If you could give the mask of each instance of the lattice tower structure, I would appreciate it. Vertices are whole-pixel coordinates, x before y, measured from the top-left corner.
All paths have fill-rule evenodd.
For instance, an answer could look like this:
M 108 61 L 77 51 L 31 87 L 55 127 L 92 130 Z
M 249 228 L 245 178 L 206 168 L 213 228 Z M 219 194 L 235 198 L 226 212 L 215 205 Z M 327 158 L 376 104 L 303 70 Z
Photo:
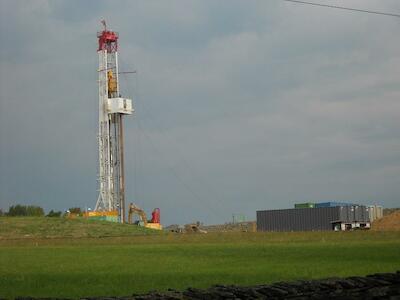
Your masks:
M 118 212 L 118 218 L 119 222 L 125 222 L 125 191 L 124 168 L 124 146 L 123 115 L 128 115 L 133 114 L 132 99 L 122 98 L 120 94 L 118 72 L 118 40 L 119 36 L 117 32 L 107 30 L 105 23 L 103 20 L 104 30 L 97 33 L 99 47 L 98 48 L 99 67 L 98 72 L 99 78 L 98 82 L 99 86 L 99 109 L 98 132 L 98 148 L 99 170 L 98 180 L 99 188 L 99 193 L 95 209 L 95 211 L 102 212 Z

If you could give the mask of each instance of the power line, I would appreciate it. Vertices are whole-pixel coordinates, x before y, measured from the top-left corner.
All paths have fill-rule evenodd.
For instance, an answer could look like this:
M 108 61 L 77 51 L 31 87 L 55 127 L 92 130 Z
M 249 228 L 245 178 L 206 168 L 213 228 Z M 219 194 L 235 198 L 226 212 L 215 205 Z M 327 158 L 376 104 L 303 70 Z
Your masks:
M 381 15 L 385 16 L 396 17 L 400 18 L 400 14 L 391 13 L 375 11 L 369 10 L 359 9 L 347 7 L 332 5 L 318 3 L 305 1 L 295 0 L 281 0 L 283 1 L 295 3 L 300 4 L 316 6 L 345 10 L 373 14 Z
M 171 160 L 166 159 L 166 155 L 164 155 L 160 147 L 158 147 L 151 137 L 143 128 L 140 120 L 136 114 L 138 134 L 139 138 L 141 133 L 143 137 L 146 138 L 149 143 L 153 149 L 157 154 L 158 159 L 165 158 L 162 160 L 166 163 L 165 167 L 190 194 L 191 194 L 198 204 L 202 204 L 206 203 L 210 205 L 203 205 L 205 208 L 218 206 L 219 210 L 223 208 L 219 202 L 213 203 L 211 202 L 212 197 L 203 197 L 195 191 L 192 186 L 188 184 L 188 178 L 186 177 L 180 176 L 179 172 L 175 169 Z M 199 176 L 194 176 L 195 174 L 194 170 L 185 158 L 181 151 L 179 151 L 179 148 L 174 149 L 178 154 L 181 162 L 191 174 L 193 177 L 197 177 L 197 181 L 201 183 L 205 186 L 205 182 L 200 180 Z M 149 110 L 145 106 L 145 101 L 138 101 L 137 104 L 140 103 L 141 104 L 142 112 L 146 112 L 147 116 L 154 120 L 157 120 L 149 114 Z M 161 126 L 159 122 L 158 124 L 153 124 L 156 131 L 161 135 L 165 136 L 165 130 L 162 130 L 163 126 Z M 130 89 L 127 77 L 126 72 L 122 72 L 123 76 L 122 77 L 125 81 L 127 91 L 128 90 L 129 94 L 133 95 Z M 220 220 L 225 216 L 213 209 L 208 210 L 216 217 Z M 203 192 L 211 190 L 209 186 L 206 189 L 202 190 Z M 138 86 L 136 95 L 139 97 L 138 90 L 139 92 Z M 121 57 L 120 59 L 121 63 L 122 63 Z M 175 144 L 179 144 L 176 141 Z M 138 80 L 138 77 L 135 78 Z M 136 83 L 137 86 L 137 80 Z

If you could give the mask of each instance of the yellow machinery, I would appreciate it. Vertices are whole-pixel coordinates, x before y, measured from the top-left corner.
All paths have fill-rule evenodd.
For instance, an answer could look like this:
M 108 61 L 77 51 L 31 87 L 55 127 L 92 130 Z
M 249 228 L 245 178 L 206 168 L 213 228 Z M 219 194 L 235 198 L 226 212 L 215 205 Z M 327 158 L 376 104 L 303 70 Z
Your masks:
M 140 220 L 139 221 L 139 225 L 143 225 L 145 227 L 153 229 L 162 230 L 162 226 L 160 223 L 160 212 L 158 208 L 154 209 L 152 214 L 152 218 L 151 220 L 147 220 L 147 218 L 146 214 L 143 209 L 132 203 L 129 205 L 128 220 L 129 224 L 133 224 L 133 215 L 138 215 Z
M 82 214 L 85 218 L 93 220 L 101 220 L 115 222 L 119 222 L 118 211 L 114 210 L 116 211 L 87 211 Z
M 117 82 L 113 75 L 113 73 L 110 69 L 107 73 L 108 81 L 108 87 L 109 97 L 111 97 L 111 94 L 117 92 Z

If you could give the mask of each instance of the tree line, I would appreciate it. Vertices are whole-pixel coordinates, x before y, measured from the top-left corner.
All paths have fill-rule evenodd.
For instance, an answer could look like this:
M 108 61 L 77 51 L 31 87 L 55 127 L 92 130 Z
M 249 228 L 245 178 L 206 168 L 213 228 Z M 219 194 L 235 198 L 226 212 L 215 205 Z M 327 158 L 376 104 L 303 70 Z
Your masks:
M 44 210 L 42 207 L 33 205 L 24 205 L 16 204 L 18 205 L 13 205 L 9 207 L 8 212 L 3 212 L 2 208 L 1 210 L 0 208 L 0 217 L 5 216 L 14 217 L 23 216 L 27 216 L 44 217 L 42 216 L 51 217 L 61 217 L 67 214 L 71 213 L 76 214 L 78 215 L 82 213 L 82 209 L 78 207 L 74 207 L 70 208 L 64 213 L 61 211 L 50 210 L 50 212 L 46 215 Z

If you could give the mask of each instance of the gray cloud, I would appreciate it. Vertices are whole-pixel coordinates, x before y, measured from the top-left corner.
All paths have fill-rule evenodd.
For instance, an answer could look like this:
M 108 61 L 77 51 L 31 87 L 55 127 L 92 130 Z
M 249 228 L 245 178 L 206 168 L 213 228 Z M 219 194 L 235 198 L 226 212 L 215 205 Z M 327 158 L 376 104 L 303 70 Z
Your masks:
M 398 131 L 400 61 L 396 19 L 288 4 L 280 1 L 231 1 L 227 2 L 171 1 L 2 1 L 0 14 L 3 45 L 0 51 L 0 208 L 17 203 L 36 203 L 50 209 L 63 209 L 73 206 L 93 206 L 96 199 L 97 56 L 95 35 L 101 18 L 106 18 L 111 28 L 120 32 L 121 69 L 138 69 L 138 75 L 124 78 L 121 83 L 126 95 L 135 97 L 137 116 L 126 118 L 127 196 L 149 211 L 155 207 L 161 207 L 164 223 L 187 222 L 197 219 L 210 223 L 228 221 L 232 213 L 243 213 L 254 219 L 256 209 L 290 207 L 296 202 L 335 200 L 398 206 L 400 157 L 397 150 L 400 145 Z M 337 1 L 344 5 L 387 11 L 399 9 L 396 1 Z

